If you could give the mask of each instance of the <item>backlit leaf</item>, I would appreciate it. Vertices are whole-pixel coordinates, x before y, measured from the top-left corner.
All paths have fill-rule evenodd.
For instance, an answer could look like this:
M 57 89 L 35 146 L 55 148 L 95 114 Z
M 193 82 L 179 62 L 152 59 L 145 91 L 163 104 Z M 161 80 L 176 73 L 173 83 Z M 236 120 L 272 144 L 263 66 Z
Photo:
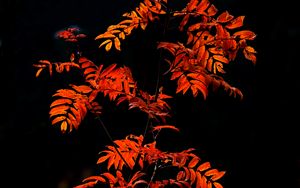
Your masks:
M 217 17 L 217 22 L 224 23 L 225 23 L 233 19 L 235 17 L 231 15 L 230 15 L 228 11 L 226 11 L 224 12 Z
M 211 180 L 214 181 L 215 181 L 223 177 L 225 173 L 225 171 L 221 171 L 211 177 Z
M 255 36 L 256 37 L 255 33 L 249 30 L 243 30 L 241 31 L 236 32 L 232 35 L 235 37 L 239 37 L 241 39 L 254 40 Z
M 225 27 L 229 29 L 233 29 L 243 26 L 243 21 L 245 17 L 246 16 L 240 16 L 230 21 Z
M 207 12 L 209 17 L 210 16 L 213 16 L 217 13 L 218 9 L 213 5 L 212 5 L 208 8 Z
M 223 63 L 228 64 L 229 62 L 229 60 L 225 57 L 221 55 L 213 55 L 213 57 L 214 59 Z
M 121 51 L 120 45 L 120 41 L 119 38 L 115 37 L 117 38 L 114 38 L 114 44 L 116 49 L 120 51 Z
M 189 162 L 188 167 L 190 168 L 194 168 L 198 163 L 200 159 L 196 157 L 195 157 Z
M 223 188 L 223 187 L 220 183 L 216 182 L 213 182 L 213 184 L 215 187 L 216 188 Z
M 206 170 L 210 168 L 211 168 L 211 166 L 209 162 L 206 162 L 202 164 L 196 169 L 200 171 L 201 171 L 201 172 Z
M 112 45 L 112 41 L 111 41 L 107 43 L 105 47 L 105 50 L 108 51 L 111 49 Z

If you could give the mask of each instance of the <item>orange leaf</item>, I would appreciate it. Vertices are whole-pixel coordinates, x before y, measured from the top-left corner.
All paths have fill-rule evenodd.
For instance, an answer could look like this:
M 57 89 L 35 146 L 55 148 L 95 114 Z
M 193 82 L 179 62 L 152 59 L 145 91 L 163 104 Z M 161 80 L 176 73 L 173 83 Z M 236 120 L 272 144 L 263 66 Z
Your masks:
M 103 173 L 102 175 L 108 179 L 110 183 L 115 184 L 116 182 L 116 178 L 111 174 L 107 172 Z
M 188 29 L 188 31 L 193 31 L 199 29 L 202 23 L 198 23 L 191 25 Z
M 38 69 L 38 71 L 36 73 L 36 77 L 38 77 L 43 69 L 44 68 L 42 68 Z
M 214 58 L 210 57 L 207 62 L 206 69 L 207 67 L 208 71 L 212 72 L 213 70 L 212 71 L 213 63 L 213 59 Z
M 255 49 L 254 48 L 250 46 L 246 46 L 245 49 L 248 53 L 256 53 Z
M 197 171 L 196 172 L 196 181 L 197 179 L 196 184 L 196 188 L 201 188 L 202 177 L 200 173 Z
M 68 119 L 67 120 L 71 126 L 72 129 L 72 126 L 76 128 L 79 126 L 80 122 L 81 121 L 77 121 L 75 117 L 70 113 L 68 113 Z
M 210 4 L 211 3 L 207 0 L 201 0 L 201 1 L 197 7 L 196 12 L 200 14 L 203 14 L 204 12 Z
M 246 16 L 240 16 L 236 18 L 228 23 L 225 27 L 229 29 L 234 29 L 242 26 L 243 25 L 243 21 L 245 17 Z
M 93 91 L 89 96 L 89 102 L 92 102 L 97 96 L 99 91 L 97 90 L 93 90 Z
M 192 185 L 195 181 L 197 176 L 196 177 L 196 173 L 194 169 L 190 169 L 189 172 L 190 170 L 190 179 Z
M 213 16 L 217 13 L 218 9 L 213 5 L 211 5 L 207 11 L 208 15 L 209 16 Z
M 192 33 L 190 32 L 188 32 L 188 38 L 186 44 L 189 44 L 193 41 L 194 37 Z
M 133 188 L 139 187 L 136 185 L 143 184 L 148 184 L 148 182 L 144 180 L 137 180 L 139 181 L 135 181 L 134 185 L 133 183 Z
M 88 182 L 74 187 L 75 188 L 85 188 L 94 187 L 95 186 L 97 182 L 93 181 L 92 182 Z
M 220 183 L 216 182 L 212 183 L 214 184 L 215 188 L 223 188 L 223 187 Z
M 231 15 L 230 15 L 228 11 L 226 11 L 224 12 L 217 17 L 217 22 L 224 23 L 225 23 L 233 19 L 235 17 Z
M 251 60 L 254 65 L 256 62 L 256 55 L 255 57 L 254 53 L 249 53 L 246 49 L 246 47 L 243 51 L 243 53 L 246 59 L 250 60 L 250 62 Z
M 184 26 L 186 25 L 189 19 L 190 15 L 188 14 L 186 15 L 185 15 L 179 26 L 179 30 L 182 31 L 183 31 Z
M 75 117 L 78 122 L 82 122 L 81 121 L 82 118 L 80 112 L 78 111 L 79 109 L 78 110 L 72 107 L 70 109 L 72 113 L 73 113 Z
M 207 86 L 201 81 L 197 80 L 191 80 L 191 83 L 194 84 L 195 87 L 200 91 L 201 91 L 202 94 L 204 99 L 206 99 L 206 98 L 208 94 Z
M 189 12 L 195 9 L 198 3 L 198 0 L 191 0 L 187 5 L 186 10 L 187 8 L 188 13 Z
M 196 86 L 194 85 L 192 85 L 191 88 L 193 96 L 196 97 L 198 94 L 198 90 Z
M 214 181 L 218 180 L 219 179 L 225 175 L 223 174 L 227 173 L 225 171 L 221 171 L 211 177 L 211 180 Z
M 243 30 L 241 31 L 236 32 L 232 35 L 235 37 L 239 37 L 241 39 L 254 40 L 255 36 L 256 37 L 255 33 L 249 30 Z
M 105 47 L 105 50 L 108 51 L 111 49 L 112 45 L 112 41 L 111 41 L 107 43 Z
M 214 54 L 224 55 L 223 54 L 223 50 L 221 48 L 213 47 L 208 49 L 208 50 L 210 50 L 208 51 Z
M 213 55 L 213 58 L 216 60 L 224 63 L 227 64 L 229 63 L 229 60 L 225 57 L 221 55 Z
M 100 176 L 91 176 L 86 178 L 82 181 L 84 182 L 92 180 L 96 180 L 102 182 L 106 182 L 106 180 Z
M 83 74 L 85 75 L 89 74 L 97 72 L 96 71 L 96 69 L 94 68 L 88 67 L 90 68 L 85 69 Z
M 110 33 L 103 33 L 105 34 L 101 34 L 96 37 L 95 40 L 102 38 L 115 38 L 116 36 Z
M 184 176 L 185 176 L 185 172 L 184 171 L 180 171 L 177 175 L 177 178 L 176 178 L 179 182 L 179 180 L 183 180 Z
M 110 156 L 111 155 L 107 155 L 100 157 L 97 162 L 97 164 L 102 163 L 107 160 Z
M 66 117 L 64 116 L 59 116 L 55 118 L 54 118 L 51 123 L 52 125 L 56 124 L 56 123 L 66 119 Z
M 88 86 L 84 85 L 78 86 L 71 84 L 71 87 L 75 90 L 80 93 L 86 94 L 91 92 L 93 90 Z
M 108 39 L 106 40 L 99 45 L 99 49 L 100 48 L 104 45 L 110 42 L 112 42 L 112 40 L 110 39 Z
M 125 39 L 125 34 L 126 33 L 122 32 L 120 33 L 119 34 L 119 38 L 124 39 Z
M 207 185 L 207 188 L 212 188 L 212 182 L 210 180 Z
M 216 175 L 219 171 L 216 169 L 210 169 L 212 170 L 207 170 L 209 171 L 205 172 L 205 176 L 212 176 Z
M 211 166 L 209 162 L 206 162 L 202 164 L 197 168 L 197 170 L 202 171 L 204 171 L 210 168 Z
M 181 92 L 182 90 L 185 91 L 191 86 L 185 75 L 183 75 L 178 79 L 177 84 L 178 84 L 176 92 L 177 93 Z
M 65 121 L 64 120 L 61 124 L 61 131 L 64 132 L 67 130 L 67 122 Z
M 162 129 L 171 129 L 177 131 L 179 131 L 179 129 L 172 125 L 160 125 L 153 127 L 153 131 L 158 131 Z
M 173 80 L 181 76 L 183 73 L 179 71 L 175 71 L 177 72 L 173 72 L 171 77 L 170 80 Z
M 72 104 L 72 100 L 64 98 L 62 99 L 58 99 L 52 102 L 50 106 L 50 108 L 51 108 L 58 105 L 67 104 Z
M 207 178 L 204 176 L 202 176 L 200 185 L 202 185 L 199 187 L 203 188 L 207 188 Z
M 199 47 L 198 53 L 197 54 L 197 58 L 198 60 L 202 60 L 205 59 L 205 55 L 206 49 L 204 44 L 203 46 Z
M 111 64 L 111 65 L 104 69 L 102 73 L 100 74 L 100 78 L 102 78 L 106 76 L 112 72 L 113 70 L 117 65 L 118 64 Z
M 66 109 L 67 111 L 70 107 L 69 106 L 65 106 L 61 105 L 62 106 L 56 106 L 50 110 L 49 115 L 50 113 L 50 117 L 54 116 L 55 115 L 62 114 L 66 114 Z
M 188 167 L 190 168 L 194 168 L 196 166 L 200 159 L 197 157 L 195 157 L 189 162 Z
M 115 37 L 117 38 L 114 38 L 114 44 L 116 49 L 120 51 L 121 51 L 120 45 L 120 41 L 119 38 Z
M 221 62 L 217 61 L 216 63 L 215 61 L 214 68 L 214 72 L 216 75 L 216 71 L 217 71 L 224 74 L 225 73 L 226 73 L 223 69 L 223 64 Z

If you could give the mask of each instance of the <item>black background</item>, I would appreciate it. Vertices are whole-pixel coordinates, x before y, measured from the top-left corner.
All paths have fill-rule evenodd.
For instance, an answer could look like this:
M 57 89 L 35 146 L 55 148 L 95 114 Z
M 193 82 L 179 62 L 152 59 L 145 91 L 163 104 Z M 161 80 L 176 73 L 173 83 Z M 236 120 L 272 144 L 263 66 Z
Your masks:
M 39 78 L 35 78 L 35 70 L 31 65 L 41 59 L 59 61 L 64 58 L 64 46 L 55 39 L 54 33 L 71 25 L 80 27 L 89 37 L 84 44 L 87 57 L 107 65 L 112 62 L 123 63 L 131 67 L 137 80 L 141 83 L 141 87 L 152 92 L 155 84 L 158 53 L 155 49 L 155 41 L 162 38 L 159 26 L 149 26 L 149 30 L 145 32 L 138 31 L 122 43 L 123 52 L 106 57 L 104 51 L 97 49 L 98 43 L 92 40 L 96 35 L 102 33 L 109 25 L 119 23 L 122 14 L 135 7 L 138 2 L 117 0 L 105 1 L 61 0 L 27 1 L 15 0 L 13 1 L 1 1 L 1 20 L 3 24 L 1 31 L 1 45 L 2 99 L 2 118 L 0 130 L 0 140 L 3 150 L 1 164 L 3 183 L 8 183 L 10 187 L 43 187 L 56 188 L 71 187 L 79 184 L 83 177 L 94 174 L 96 170 L 97 153 L 110 143 L 102 128 L 93 118 L 88 116 L 78 131 L 63 136 L 57 128 L 50 125 L 48 114 L 52 94 L 58 89 L 66 87 L 68 83 L 77 80 L 70 74 L 50 78 L 44 71 Z M 260 1 L 246 1 L 228 0 L 213 2 L 219 10 L 227 10 L 235 16 L 245 15 L 245 27 L 258 33 L 253 45 L 258 52 L 258 61 L 255 67 L 242 58 L 233 68 L 229 78 L 231 83 L 239 87 L 243 92 L 245 97 L 242 102 L 222 94 L 211 94 L 205 102 L 199 97 L 194 99 L 190 96 L 178 95 L 172 102 L 174 117 L 173 122 L 182 130 L 179 134 L 171 132 L 168 134 L 162 133 L 160 148 L 171 151 L 194 147 L 204 161 L 208 160 L 219 169 L 226 170 L 227 174 L 222 180 L 225 187 L 229 188 L 242 187 L 268 187 L 278 184 L 281 179 L 286 185 L 293 182 L 300 173 L 295 171 L 298 163 L 296 153 L 299 148 L 296 127 L 299 123 L 291 119 L 297 116 L 297 95 L 299 87 L 297 75 L 291 72 L 297 68 L 291 65 L 297 55 L 298 37 L 299 30 L 291 16 L 286 22 L 286 15 L 280 4 L 262 5 Z M 129 133 L 142 134 L 147 118 L 137 111 L 126 111 L 126 106 L 115 107 L 112 103 L 106 102 L 103 120 L 114 139 L 120 139 Z M 165 88 L 169 93 L 174 92 L 174 83 L 162 80 L 168 84 Z M 285 172 L 286 167 L 292 167 L 292 171 Z M 287 179 L 282 178 L 284 174 L 290 174 Z M 287 25 L 292 26 L 286 31 Z M 173 38 L 174 34 L 166 37 Z M 296 108 L 292 108 L 292 102 Z

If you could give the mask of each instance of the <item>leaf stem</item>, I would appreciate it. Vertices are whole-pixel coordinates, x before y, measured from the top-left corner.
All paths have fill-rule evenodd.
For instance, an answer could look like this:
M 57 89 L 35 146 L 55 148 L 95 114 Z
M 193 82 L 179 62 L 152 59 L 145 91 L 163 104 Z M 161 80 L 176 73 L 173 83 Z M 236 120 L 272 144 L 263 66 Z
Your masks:
M 117 146 L 112 138 L 112 137 L 104 124 L 100 117 L 101 116 L 97 116 L 96 118 L 100 123 L 106 134 L 112 143 L 114 148 L 115 148 L 117 152 L 123 161 L 125 165 L 129 168 L 130 168 L 130 167 L 123 156 L 122 155 L 118 148 L 117 147 Z

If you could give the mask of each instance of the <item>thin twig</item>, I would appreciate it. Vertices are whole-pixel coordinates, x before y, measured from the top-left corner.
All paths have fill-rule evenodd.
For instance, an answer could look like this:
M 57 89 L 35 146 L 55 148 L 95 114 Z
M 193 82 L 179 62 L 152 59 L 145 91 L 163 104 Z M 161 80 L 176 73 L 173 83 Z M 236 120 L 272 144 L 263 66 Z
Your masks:
M 113 144 L 113 146 L 116 150 L 118 154 L 119 154 L 125 165 L 129 168 L 130 168 L 130 167 L 123 156 L 122 155 L 118 149 L 117 146 L 113 140 L 112 137 L 106 127 L 103 122 L 99 116 L 97 116 L 96 119 L 98 119 L 106 134 L 110 140 Z
M 153 181 L 154 177 L 156 174 L 156 172 L 158 168 L 157 169 L 158 165 L 158 159 L 155 164 L 153 172 L 150 180 L 148 184 L 147 188 L 150 188 L 150 185 Z

